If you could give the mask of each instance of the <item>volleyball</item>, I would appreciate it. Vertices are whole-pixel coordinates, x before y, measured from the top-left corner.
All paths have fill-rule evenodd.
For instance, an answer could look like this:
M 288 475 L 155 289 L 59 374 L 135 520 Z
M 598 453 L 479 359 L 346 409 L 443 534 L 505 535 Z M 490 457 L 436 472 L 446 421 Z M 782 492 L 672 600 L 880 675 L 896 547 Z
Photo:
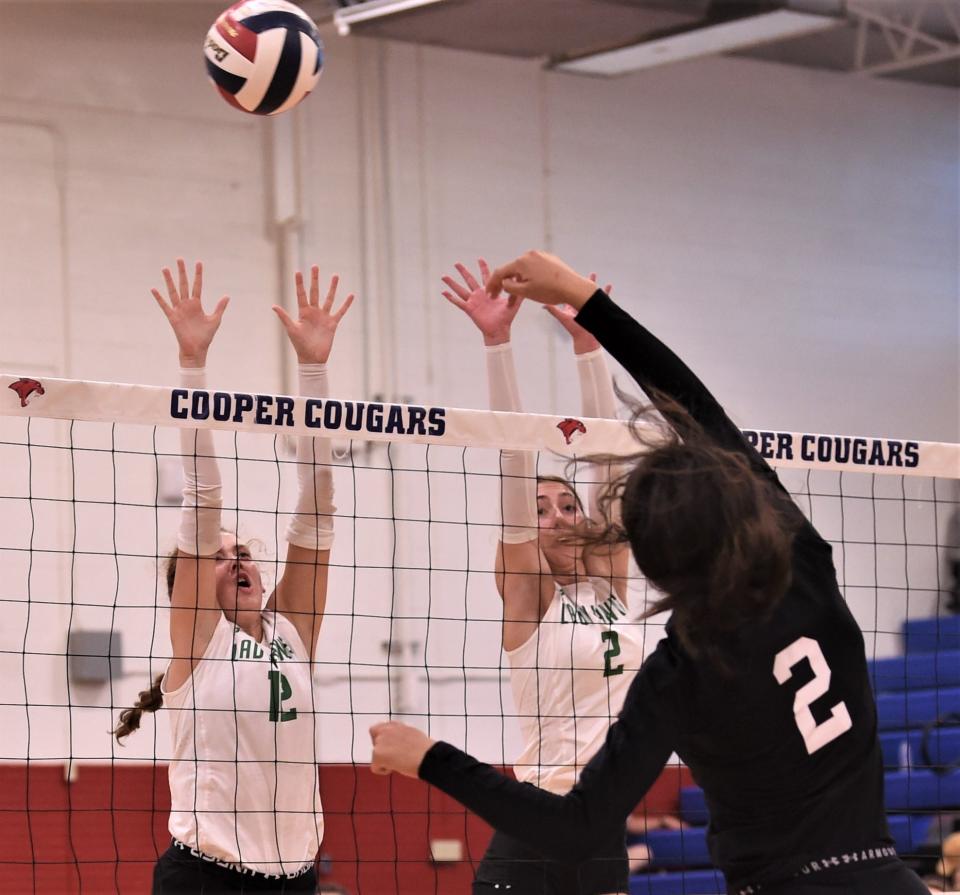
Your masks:
M 323 46 L 315 23 L 296 5 L 286 0 L 239 0 L 220 14 L 207 33 L 204 52 L 208 74 L 221 95 L 228 103 L 246 112 L 262 115 L 275 115 L 291 109 L 304 99 L 317 84 L 323 66 Z

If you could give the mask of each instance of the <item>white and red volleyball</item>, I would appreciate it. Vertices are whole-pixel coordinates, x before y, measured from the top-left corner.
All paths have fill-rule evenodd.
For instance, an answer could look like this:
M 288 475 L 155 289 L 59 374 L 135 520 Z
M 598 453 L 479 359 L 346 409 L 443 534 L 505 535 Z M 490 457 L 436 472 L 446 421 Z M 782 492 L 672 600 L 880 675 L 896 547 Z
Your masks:
M 323 66 L 323 46 L 315 23 L 296 5 L 286 0 L 239 0 L 222 13 L 208 31 L 204 51 L 208 74 L 225 100 L 237 108 L 253 114 L 275 115 L 294 107 L 306 97 L 317 84 Z

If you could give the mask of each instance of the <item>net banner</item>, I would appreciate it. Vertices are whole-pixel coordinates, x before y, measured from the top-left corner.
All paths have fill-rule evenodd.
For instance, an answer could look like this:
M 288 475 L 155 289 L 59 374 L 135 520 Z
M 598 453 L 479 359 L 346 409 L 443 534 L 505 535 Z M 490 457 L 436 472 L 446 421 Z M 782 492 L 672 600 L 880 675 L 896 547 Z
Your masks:
M 581 732 L 613 717 L 605 694 L 599 703 L 579 702 L 586 674 L 624 682 L 664 636 L 666 617 L 644 615 L 656 595 L 632 563 L 616 593 L 556 591 L 553 615 L 538 627 L 536 657 L 520 665 L 503 651 L 505 609 L 496 584 L 503 527 L 504 450 L 529 450 L 538 479 L 559 475 L 587 508 L 604 482 L 604 467 L 579 462 L 589 453 L 633 453 L 638 446 L 626 421 L 207 389 L 199 390 L 2 375 L 0 379 L 0 681 L 0 758 L 6 775 L 5 845 L 0 846 L 0 892 L 148 891 L 157 856 L 170 846 L 168 768 L 178 757 L 170 710 L 143 716 L 141 728 L 118 744 L 109 732 L 172 658 L 168 564 L 183 516 L 182 429 L 209 428 L 221 478 L 223 529 L 247 547 L 268 595 L 287 570 L 286 530 L 300 495 L 299 466 L 289 436 L 329 436 L 336 511 L 322 620 L 309 677 L 275 689 L 273 650 L 235 630 L 235 649 L 210 658 L 254 674 L 254 686 L 233 685 L 272 722 L 305 722 L 299 745 L 318 767 L 324 818 L 324 874 L 357 895 L 467 891 L 490 836 L 489 827 L 450 800 L 425 799 L 419 783 L 370 775 L 370 725 L 388 718 L 405 721 L 498 767 L 534 766 L 530 730 L 546 745 L 569 741 L 539 732 L 558 720 Z M 923 854 L 927 832 L 942 840 L 960 777 L 960 602 L 960 445 L 758 429 L 742 430 L 831 548 L 839 589 L 860 632 L 874 685 L 891 834 L 902 857 Z M 632 818 L 649 851 L 630 889 L 652 893 L 669 872 L 679 891 L 721 892 L 725 883 L 710 870 L 704 794 L 674 757 Z M 440 836 L 462 847 L 463 859 L 442 865 L 427 856 Z M 235 701 L 217 702 L 233 757 Z M 544 764 L 577 768 L 579 759 L 549 754 Z M 573 636 L 592 665 L 572 658 Z M 664 817 L 684 826 L 658 827 Z
M 205 428 L 295 436 L 327 435 L 331 438 L 554 452 L 562 456 L 581 457 L 594 453 L 628 454 L 638 448 L 629 424 L 625 421 L 324 398 L 313 398 L 208 389 L 190 389 L 45 378 L 39 379 L 0 373 L 0 415 L 124 423 L 185 428 Z M 960 477 L 960 445 L 900 439 L 744 429 L 745 437 L 772 466 L 954 478 Z

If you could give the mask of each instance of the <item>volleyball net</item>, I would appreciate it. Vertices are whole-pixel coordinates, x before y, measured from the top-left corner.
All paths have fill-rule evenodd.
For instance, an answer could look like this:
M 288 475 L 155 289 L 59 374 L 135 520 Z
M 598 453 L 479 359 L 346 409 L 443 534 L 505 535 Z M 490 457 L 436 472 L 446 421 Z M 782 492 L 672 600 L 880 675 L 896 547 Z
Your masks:
M 490 762 L 510 767 L 523 746 L 501 642 L 502 608 L 492 575 L 500 525 L 500 450 L 534 450 L 538 474 L 566 475 L 579 489 L 596 475 L 582 457 L 598 452 L 629 453 L 636 447 L 626 422 L 219 391 L 0 376 L 0 767 L 4 837 L 0 837 L 0 890 L 14 892 L 143 891 L 158 853 L 168 846 L 165 767 L 171 756 L 170 733 L 162 711 L 119 747 L 110 734 L 119 713 L 165 668 L 170 656 L 169 602 L 160 568 L 176 542 L 182 483 L 178 428 L 212 428 L 223 481 L 223 526 L 253 545 L 269 593 L 283 562 L 285 525 L 296 504 L 296 465 L 291 438 L 316 435 L 332 439 L 337 512 L 326 608 L 315 660 L 316 753 L 326 826 L 321 871 L 353 892 L 464 892 L 490 831 L 452 802 L 412 781 L 368 777 L 369 724 L 386 717 L 405 720 Z M 898 439 L 744 430 L 833 548 L 840 586 L 864 634 L 876 689 L 887 776 L 887 806 L 901 855 L 921 855 L 946 835 L 944 816 L 960 806 L 960 618 L 957 591 L 960 446 Z M 687 826 L 636 834 L 648 849 L 647 866 L 712 891 L 702 795 L 675 766 L 646 806 L 649 816 L 677 815 Z M 635 571 L 627 585 L 631 618 L 645 610 L 647 587 Z M 646 652 L 662 637 L 664 618 L 639 622 Z

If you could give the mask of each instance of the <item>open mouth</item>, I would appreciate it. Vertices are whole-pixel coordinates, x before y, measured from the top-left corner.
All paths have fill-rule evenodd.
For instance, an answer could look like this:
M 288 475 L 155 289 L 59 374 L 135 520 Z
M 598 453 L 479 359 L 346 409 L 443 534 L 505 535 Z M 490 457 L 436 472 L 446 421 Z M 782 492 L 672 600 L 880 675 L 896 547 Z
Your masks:
M 244 574 L 240 574 L 237 578 L 237 585 L 238 589 L 248 589 L 251 587 L 251 583 L 249 577 Z

